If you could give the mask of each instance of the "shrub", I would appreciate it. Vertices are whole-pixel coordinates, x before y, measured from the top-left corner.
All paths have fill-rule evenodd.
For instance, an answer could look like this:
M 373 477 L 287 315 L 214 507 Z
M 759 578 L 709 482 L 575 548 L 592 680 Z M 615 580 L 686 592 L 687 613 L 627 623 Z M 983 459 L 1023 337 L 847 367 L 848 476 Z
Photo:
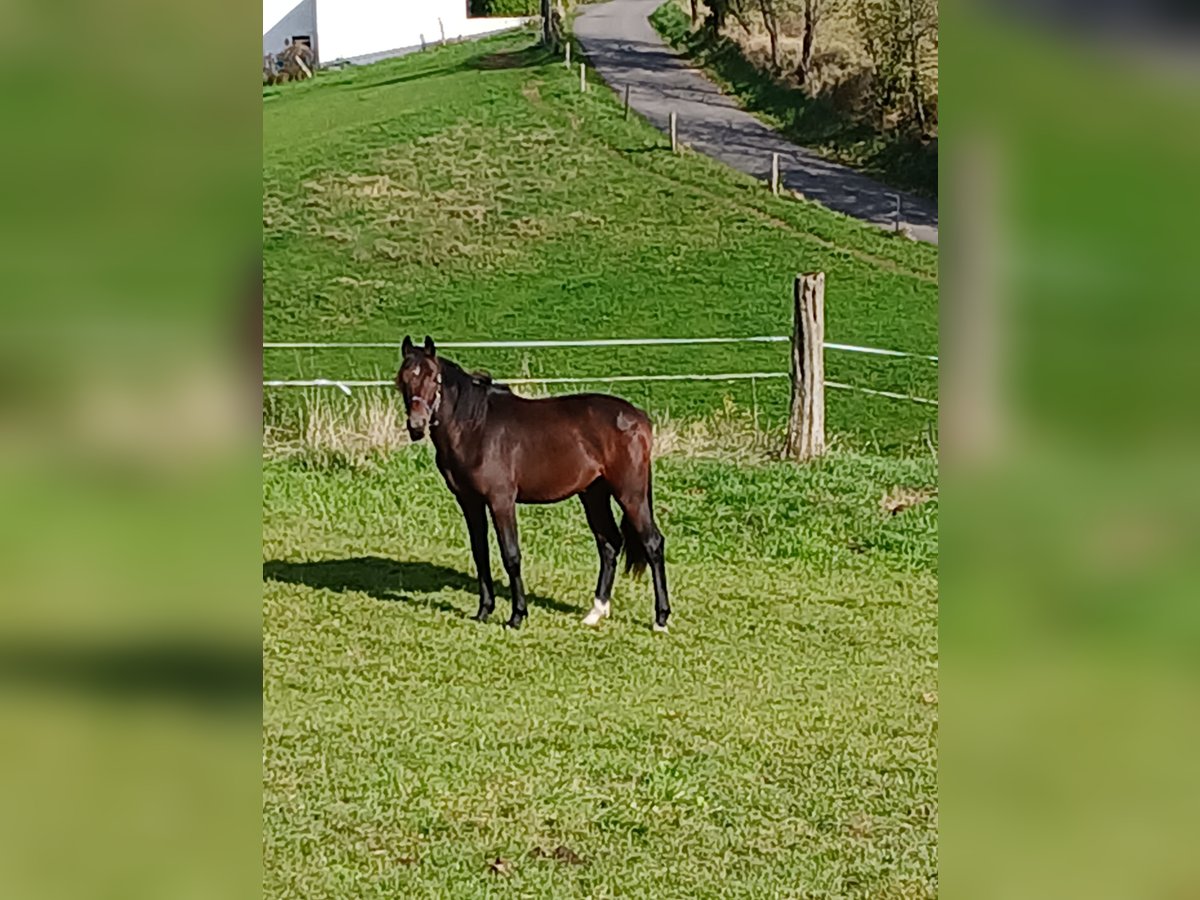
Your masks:
M 539 0 L 469 0 L 468 12 L 470 17 L 506 17 L 533 16 L 539 14 Z

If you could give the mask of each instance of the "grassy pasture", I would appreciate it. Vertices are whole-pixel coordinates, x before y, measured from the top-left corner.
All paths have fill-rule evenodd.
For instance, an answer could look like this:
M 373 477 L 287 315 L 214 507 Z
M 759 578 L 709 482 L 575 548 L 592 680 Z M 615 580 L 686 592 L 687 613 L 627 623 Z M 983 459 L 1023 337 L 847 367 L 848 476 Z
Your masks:
M 597 631 L 581 627 L 596 576 L 595 548 L 578 503 L 522 508 L 520 524 L 531 617 L 520 634 L 500 627 L 509 604 L 503 577 L 493 623 L 470 622 L 477 601 L 463 523 L 426 446 L 379 439 L 397 423 L 371 393 L 268 394 L 267 426 L 315 414 L 330 434 L 358 415 L 366 454 L 271 451 L 264 458 L 263 890 L 268 897 L 931 897 L 936 895 L 937 539 L 936 467 L 925 444 L 933 409 L 834 392 L 828 410 L 839 451 L 803 469 L 723 446 L 714 458 L 695 458 L 685 423 L 728 429 L 737 443 L 752 403 L 748 386 L 666 385 L 620 391 L 649 407 L 664 426 L 654 485 L 674 598 L 670 636 L 652 634 L 650 584 L 617 578 L 613 618 Z M 264 92 L 264 329 L 268 340 L 397 340 L 406 332 L 456 339 L 654 336 L 786 333 L 794 271 L 828 271 L 829 340 L 936 353 L 936 250 L 890 237 L 806 204 L 771 198 L 761 186 L 695 156 L 672 157 L 645 123 L 624 120 L 607 90 L 578 94 L 577 78 L 514 36 L 430 52 Z M 787 368 L 784 347 L 454 354 L 462 363 L 507 374 L 603 374 Z M 269 353 L 267 376 L 390 377 L 393 352 Z M 936 367 L 829 354 L 829 378 L 936 397 Z M 775 427 L 786 411 L 783 385 L 757 385 L 763 429 Z
M 521 527 L 531 618 L 515 635 L 499 624 L 509 611 L 504 588 L 491 624 L 469 621 L 477 600 L 464 527 L 426 448 L 414 448 L 373 469 L 312 469 L 293 462 L 268 463 L 264 483 L 264 743 L 265 889 L 267 896 L 928 897 L 936 896 L 936 498 L 892 515 L 880 503 L 896 486 L 929 493 L 936 477 L 930 461 L 840 456 L 806 469 L 783 464 L 749 467 L 666 456 L 655 467 L 659 513 L 666 535 L 675 609 L 670 636 L 652 634 L 650 584 L 618 578 L 612 619 L 598 632 L 580 626 L 595 579 L 595 549 L 577 503 L 522 510 Z M 506 875 L 487 868 L 499 856 Z
M 661 135 L 635 117 L 624 121 L 615 95 L 599 85 L 581 95 L 577 76 L 529 45 L 527 36 L 512 36 L 430 52 L 266 91 L 264 110 L 264 183 L 265 334 L 270 341 L 396 341 L 408 331 L 446 340 L 756 335 L 790 333 L 792 278 L 796 272 L 821 269 L 828 273 L 827 330 L 830 341 L 932 353 L 937 351 L 937 250 L 885 234 L 810 204 L 771 197 L 762 185 L 697 155 L 671 156 Z M 603 390 L 605 374 L 785 371 L 787 345 L 458 352 L 459 362 L 511 378 L 520 374 L 594 376 Z M 859 450 L 925 450 L 926 436 L 937 420 L 935 408 L 838 391 L 829 396 L 829 431 Z M 621 387 L 632 400 L 675 417 L 705 416 L 730 396 L 742 407 L 758 406 L 766 424 L 786 417 L 787 387 L 780 381 L 728 385 L 664 383 Z M 265 366 L 269 377 L 391 377 L 397 356 L 391 350 L 268 351 Z M 937 367 L 926 362 L 828 353 L 830 380 L 936 397 Z

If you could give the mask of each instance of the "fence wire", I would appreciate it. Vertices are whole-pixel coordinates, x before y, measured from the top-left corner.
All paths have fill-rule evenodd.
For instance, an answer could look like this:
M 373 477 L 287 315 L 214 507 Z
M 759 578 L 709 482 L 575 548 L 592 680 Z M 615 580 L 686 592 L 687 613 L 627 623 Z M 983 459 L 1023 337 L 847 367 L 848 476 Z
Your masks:
M 588 347 L 654 346 L 671 345 L 758 344 L 789 343 L 792 338 L 788 336 L 748 336 L 742 337 L 659 338 L 555 340 L 438 342 L 437 347 L 448 349 L 534 349 Z M 263 349 L 400 349 L 400 342 L 264 342 Z M 937 362 L 938 356 L 889 349 L 838 343 L 826 342 L 823 347 L 828 350 L 907 358 L 917 358 Z
M 527 349 L 550 348 L 767 343 L 789 343 L 791 336 L 747 336 L 740 337 L 659 338 L 500 341 L 446 341 L 437 343 L 440 349 Z M 711 373 L 616 375 L 598 376 L 495 378 L 499 382 L 512 385 L 556 385 L 646 382 L 724 382 L 750 380 L 753 386 L 759 379 L 789 378 L 790 372 L 738 372 L 734 373 Z M 335 387 L 350 396 L 353 388 L 392 386 L 392 380 L 314 379 L 267 380 L 262 383 L 265 388 L 306 387 Z M 264 342 L 263 349 L 400 349 L 400 342 Z M 827 342 L 824 349 L 891 357 L 922 359 L 937 363 L 938 356 L 882 348 Z M 938 406 L 938 400 L 896 392 L 879 390 L 826 380 L 825 387 Z

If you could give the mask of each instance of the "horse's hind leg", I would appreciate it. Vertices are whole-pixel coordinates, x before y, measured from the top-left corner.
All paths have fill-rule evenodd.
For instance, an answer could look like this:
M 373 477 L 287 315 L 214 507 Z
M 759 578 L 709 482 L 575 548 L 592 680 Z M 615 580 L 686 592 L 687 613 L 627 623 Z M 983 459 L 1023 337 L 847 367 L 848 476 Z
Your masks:
M 616 567 L 622 544 L 622 536 L 613 515 L 611 504 L 611 491 L 607 483 L 597 480 L 581 496 L 588 523 L 596 539 L 600 560 L 600 566 L 593 607 L 583 621 L 587 625 L 596 625 L 610 613 L 610 601 Z
M 664 539 L 654 520 L 649 479 L 648 473 L 645 483 L 620 492 L 616 496 L 634 532 L 642 543 L 652 576 L 655 598 L 655 630 L 666 631 L 670 608 L 665 568 Z M 630 551 L 626 548 L 627 558 Z
M 514 629 L 519 628 L 527 615 L 526 599 L 521 571 L 521 557 L 518 540 L 515 503 L 513 499 L 506 499 L 502 501 L 491 501 L 490 506 L 500 548 L 503 564 L 509 579 L 512 602 L 512 611 L 507 625 Z

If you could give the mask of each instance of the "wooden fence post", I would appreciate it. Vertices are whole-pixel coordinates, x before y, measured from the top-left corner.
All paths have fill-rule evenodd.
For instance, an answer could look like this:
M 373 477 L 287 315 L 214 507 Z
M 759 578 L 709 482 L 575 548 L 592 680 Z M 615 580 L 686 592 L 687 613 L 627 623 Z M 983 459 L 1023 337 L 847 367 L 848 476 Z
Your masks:
M 677 140 L 677 113 L 672 110 L 669 114 L 670 145 L 672 153 L 677 152 L 678 143 Z
M 571 45 L 569 41 L 565 45 L 565 67 L 569 70 L 571 67 Z
M 779 157 L 779 153 L 772 153 L 771 181 L 771 188 L 772 192 L 775 196 L 779 196 L 780 186 L 780 180 Z
M 824 358 L 824 303 L 825 273 L 798 274 L 794 283 L 794 328 L 791 349 L 791 373 L 792 395 L 785 454 L 796 461 L 807 461 L 823 455 L 825 451 Z
M 586 77 L 586 64 L 580 63 L 579 71 L 580 79 L 580 92 L 586 92 L 587 88 Z

